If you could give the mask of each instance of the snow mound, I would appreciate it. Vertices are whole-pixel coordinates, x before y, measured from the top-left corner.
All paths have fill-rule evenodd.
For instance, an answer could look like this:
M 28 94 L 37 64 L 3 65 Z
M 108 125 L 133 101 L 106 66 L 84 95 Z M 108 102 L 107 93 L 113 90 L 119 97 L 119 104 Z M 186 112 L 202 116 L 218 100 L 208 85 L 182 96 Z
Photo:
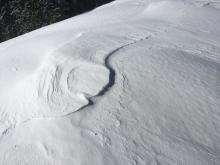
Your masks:
M 45 52 L 41 50 L 39 52 L 43 53 L 39 58 L 38 54 L 32 53 L 32 50 L 26 50 L 26 47 L 22 47 L 21 52 L 25 54 L 16 53 L 13 51 L 3 56 L 1 61 L 5 66 L 1 74 L 7 69 L 7 76 L 1 78 L 2 86 L 6 86 L 5 87 L 0 95 L 1 119 L 1 132 L 7 131 L 8 128 L 13 127 L 17 124 L 27 121 L 34 118 L 54 118 L 64 116 L 72 113 L 91 103 L 91 99 L 96 96 L 104 94 L 108 89 L 109 83 L 111 83 L 111 69 L 108 63 L 109 57 L 122 48 L 145 38 L 145 36 L 136 34 L 132 34 L 126 37 L 122 34 L 114 34 L 111 36 L 107 35 L 104 32 L 99 34 L 97 33 L 78 33 L 63 43 L 60 41 L 58 47 L 53 49 L 45 48 Z M 30 46 L 31 48 L 39 42 L 44 41 L 45 37 L 44 35 L 36 40 L 34 38 Z M 114 41 L 116 37 L 118 41 Z M 10 58 L 6 55 L 12 56 Z M 13 60 L 17 58 L 20 60 Z M 92 40 L 96 37 L 96 40 Z
M 49 117 L 54 117 L 63 116 L 78 110 L 79 109 L 89 103 L 88 99 L 93 96 L 97 95 L 108 82 L 109 76 L 109 70 L 103 65 L 96 62 L 92 62 L 85 58 L 77 58 L 80 57 L 71 50 L 74 46 L 75 39 L 64 44 L 57 49 L 45 55 L 45 57 L 33 68 L 24 65 L 31 65 L 31 54 L 28 56 L 23 56 L 23 65 L 27 68 L 20 71 L 19 66 L 4 77 L 1 78 L 1 82 L 6 84 L 4 91 L 1 92 L 0 97 L 2 131 L 18 122 L 22 122 L 32 118 Z M 17 65 L 20 61 L 8 62 L 4 60 L 0 61 L 6 65 L 12 63 L 12 67 Z M 65 49 L 65 52 L 61 51 Z
M 72 164 L 89 165 L 144 165 L 148 164 L 219 165 L 220 159 L 220 145 L 219 141 L 220 133 L 220 63 L 220 12 L 215 6 L 218 1 L 198 0 L 117 0 L 112 3 L 88 13 L 67 20 L 41 29 L 0 44 L 0 133 L 0 164 L 8 165 L 15 164 L 52 165 L 67 165 Z

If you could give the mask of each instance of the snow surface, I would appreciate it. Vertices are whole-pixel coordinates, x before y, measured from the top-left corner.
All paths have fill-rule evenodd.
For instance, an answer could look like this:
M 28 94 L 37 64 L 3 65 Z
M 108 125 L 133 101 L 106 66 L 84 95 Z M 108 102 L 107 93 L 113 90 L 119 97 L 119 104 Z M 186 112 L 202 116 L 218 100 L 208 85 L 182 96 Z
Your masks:
M 220 165 L 220 159 L 220 2 L 216 0 L 118 0 L 114 2 L 96 9 L 91 12 L 40 29 L 0 44 L 0 165 L 148 165 Z

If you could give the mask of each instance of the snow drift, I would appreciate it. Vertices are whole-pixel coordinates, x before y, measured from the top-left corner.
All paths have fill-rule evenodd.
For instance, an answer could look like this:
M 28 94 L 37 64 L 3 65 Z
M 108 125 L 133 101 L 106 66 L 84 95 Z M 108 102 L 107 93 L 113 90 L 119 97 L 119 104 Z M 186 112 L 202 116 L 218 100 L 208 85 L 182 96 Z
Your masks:
M 124 164 L 189 164 L 202 165 L 219 164 L 220 145 L 219 141 L 220 133 L 219 111 L 220 107 L 220 37 L 220 14 L 218 1 L 196 1 L 161 0 L 155 1 L 131 0 L 119 1 L 98 8 L 93 11 L 35 31 L 0 44 L 0 126 L 1 138 L 0 163 L 5 164 L 78 164 L 84 165 L 91 164 L 97 165 Z

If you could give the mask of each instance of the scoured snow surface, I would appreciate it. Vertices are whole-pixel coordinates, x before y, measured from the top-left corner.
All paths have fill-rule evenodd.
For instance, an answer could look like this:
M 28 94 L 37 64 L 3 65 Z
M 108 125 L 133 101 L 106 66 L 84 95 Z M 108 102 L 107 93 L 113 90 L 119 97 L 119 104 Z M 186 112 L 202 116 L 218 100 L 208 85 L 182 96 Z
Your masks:
M 220 159 L 220 12 L 219 8 L 220 2 L 216 0 L 122 0 L 117 0 L 112 3 L 96 9 L 93 11 L 41 29 L 0 44 L 0 165 L 7 165 L 134 165 L 220 165 Z

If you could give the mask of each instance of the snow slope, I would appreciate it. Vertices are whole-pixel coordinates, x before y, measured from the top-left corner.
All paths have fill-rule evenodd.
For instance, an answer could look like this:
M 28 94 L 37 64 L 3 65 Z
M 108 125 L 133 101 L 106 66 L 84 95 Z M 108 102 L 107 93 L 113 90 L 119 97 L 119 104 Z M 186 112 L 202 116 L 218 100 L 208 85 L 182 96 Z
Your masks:
M 207 0 L 117 0 L 115 2 L 105 5 L 90 12 L 32 32 L 0 44 L 0 164 L 5 165 L 19 164 L 44 165 L 148 165 L 182 164 L 187 165 L 220 165 L 220 42 L 220 2 Z

